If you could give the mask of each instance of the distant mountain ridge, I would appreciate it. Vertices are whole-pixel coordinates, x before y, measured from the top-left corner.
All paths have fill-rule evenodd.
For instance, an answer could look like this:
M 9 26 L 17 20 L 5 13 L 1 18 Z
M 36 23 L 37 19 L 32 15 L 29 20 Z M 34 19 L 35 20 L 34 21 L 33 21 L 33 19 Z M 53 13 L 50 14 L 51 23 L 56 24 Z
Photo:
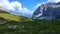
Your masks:
M 60 17 L 60 2 L 56 3 L 49 3 L 43 4 L 37 8 L 37 9 L 33 14 L 32 18 L 35 19 L 49 19 L 47 20 L 55 19 L 59 19 Z

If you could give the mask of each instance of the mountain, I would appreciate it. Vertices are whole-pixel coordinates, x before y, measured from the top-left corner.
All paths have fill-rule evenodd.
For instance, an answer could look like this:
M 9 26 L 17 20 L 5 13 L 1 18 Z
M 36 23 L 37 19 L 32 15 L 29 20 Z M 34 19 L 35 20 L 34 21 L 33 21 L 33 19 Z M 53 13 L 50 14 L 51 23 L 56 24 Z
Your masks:
M 4 10 L 0 10 L 0 34 L 60 34 L 60 20 L 38 20 L 40 21 L 36 20 L 33 20 L 33 19 L 22 16 L 18 16 L 18 15 L 11 14 Z
M 39 19 L 37 20 L 41 19 L 45 19 L 49 20 L 54 19 L 60 19 L 60 2 L 56 3 L 51 2 L 44 4 L 43 4 L 37 8 L 37 9 L 33 14 L 32 18 L 35 19 Z

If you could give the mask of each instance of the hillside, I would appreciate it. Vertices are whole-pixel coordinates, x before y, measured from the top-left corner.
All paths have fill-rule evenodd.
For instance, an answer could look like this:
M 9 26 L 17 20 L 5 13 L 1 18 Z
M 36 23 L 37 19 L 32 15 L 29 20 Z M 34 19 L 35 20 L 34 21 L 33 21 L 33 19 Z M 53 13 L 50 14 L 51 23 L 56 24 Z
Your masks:
M 17 16 L 17 15 L 10 14 L 8 12 L 4 12 L 4 11 L 0 12 L 0 34 L 3 34 L 3 32 L 5 33 L 4 31 L 8 32 L 6 30 L 8 29 L 9 32 L 9 29 L 11 29 L 11 28 L 13 29 L 15 27 L 15 24 L 21 23 L 21 22 L 32 21 L 32 19 L 26 17 L 23 17 L 23 16 Z M 12 27 L 10 28 L 10 27 Z M 18 25 L 17 26 L 18 26 Z M 8 27 L 7 27 L 8 26 Z M 10 26 L 10 27 L 9 26 Z M 8 27 L 9 27 L 9 28 Z M 2 30 L 3 29 L 3 30 Z
M 0 34 L 60 34 L 60 20 L 38 20 L 40 21 L 36 20 L 33 20 L 29 18 L 21 16 L 19 16 L 7 13 L 0 13 Z
M 34 21 L 30 22 L 32 21 L 19 22 L 11 21 L 4 24 L 0 25 L 0 34 L 60 34 L 60 20 L 49 20 L 51 21 L 47 20 L 42 20 L 38 21 L 36 20 Z
M 19 21 L 25 18 L 27 20 L 29 20 L 29 18 L 21 16 L 14 15 L 12 14 L 4 13 L 0 13 L 0 17 L 1 17 L 5 19 L 16 21 Z
M 33 19 L 22 16 L 14 15 L 9 13 L 3 8 L 5 10 L 1 10 L 0 8 L 0 34 L 60 34 L 60 20 L 33 20 Z M 2 8 L 2 7 L 1 6 L 1 8 Z

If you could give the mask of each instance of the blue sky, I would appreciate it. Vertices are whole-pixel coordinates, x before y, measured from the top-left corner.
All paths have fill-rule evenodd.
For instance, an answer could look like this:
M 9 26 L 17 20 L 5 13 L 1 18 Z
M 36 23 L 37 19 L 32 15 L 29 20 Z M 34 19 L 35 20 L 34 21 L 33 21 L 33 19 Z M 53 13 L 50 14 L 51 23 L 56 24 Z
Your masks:
M 15 1 L 17 1 L 21 3 L 22 4 L 22 8 L 23 7 L 29 8 L 27 9 L 32 11 L 33 9 L 34 11 L 34 6 L 35 6 L 40 3 L 48 1 L 46 0 L 9 0 L 10 2 Z
M 1 6 L 7 9 L 9 13 L 10 12 L 12 14 L 16 14 L 20 15 L 23 14 L 21 15 L 30 17 L 34 14 L 33 13 L 37 8 L 38 7 L 42 4 L 46 3 L 47 2 L 59 2 L 60 0 L 0 0 L 0 6 Z

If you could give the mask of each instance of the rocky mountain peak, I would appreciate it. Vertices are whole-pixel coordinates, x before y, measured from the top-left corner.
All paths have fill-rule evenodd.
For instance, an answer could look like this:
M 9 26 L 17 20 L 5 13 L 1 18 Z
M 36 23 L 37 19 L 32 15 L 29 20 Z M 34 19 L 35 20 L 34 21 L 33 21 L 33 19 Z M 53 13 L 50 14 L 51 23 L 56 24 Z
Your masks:
M 47 20 L 53 19 L 60 18 L 60 2 L 56 3 L 47 3 L 42 5 L 38 7 L 36 11 L 34 13 L 32 17 L 34 19 L 49 19 Z

